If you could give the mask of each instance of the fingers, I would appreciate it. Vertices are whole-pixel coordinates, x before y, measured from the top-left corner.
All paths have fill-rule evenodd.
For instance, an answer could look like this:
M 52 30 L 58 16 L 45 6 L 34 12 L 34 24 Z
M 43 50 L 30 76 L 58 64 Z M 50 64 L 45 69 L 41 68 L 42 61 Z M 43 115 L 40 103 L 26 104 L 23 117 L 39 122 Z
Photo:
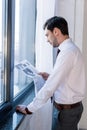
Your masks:
M 16 112 L 22 113 L 23 114 L 27 114 L 25 110 L 26 106 L 24 105 L 18 105 L 16 108 Z
M 41 75 L 46 81 L 48 79 L 49 75 L 49 74 L 45 72 L 41 72 L 37 74 Z
M 18 105 L 16 108 L 16 112 L 18 112 L 26 115 L 27 114 L 32 114 L 32 112 L 28 110 L 27 106 L 23 105 Z

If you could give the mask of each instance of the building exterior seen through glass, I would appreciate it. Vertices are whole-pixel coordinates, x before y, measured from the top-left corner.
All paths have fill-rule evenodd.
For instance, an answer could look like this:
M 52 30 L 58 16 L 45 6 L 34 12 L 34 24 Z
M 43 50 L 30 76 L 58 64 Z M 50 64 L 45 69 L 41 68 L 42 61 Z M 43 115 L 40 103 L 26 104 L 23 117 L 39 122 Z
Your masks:
M 25 0 L 15 0 L 15 45 L 14 50 L 15 48 L 14 53 L 14 66 L 18 63 L 22 61 L 23 60 L 28 60 L 30 62 L 34 65 L 34 55 L 35 51 L 34 53 L 35 47 L 34 49 L 35 41 L 35 25 L 36 14 L 35 12 L 36 4 L 35 0 L 26 0 L 26 3 Z M 28 77 L 22 72 L 19 70 L 15 68 L 14 69 L 14 97 L 21 91 L 29 85 L 30 82 L 31 84 L 32 79 Z
M 35 38 L 36 20 L 36 0 L 16 0 L 14 1 L 15 5 L 14 6 L 13 1 L 4 0 L 0 0 L 0 107 L 5 101 L 9 102 L 13 100 L 14 100 L 14 98 L 32 82 L 32 79 L 28 77 L 22 72 L 20 70 L 16 69 L 15 65 L 20 62 L 24 60 L 26 60 L 30 62 L 30 63 L 34 65 L 35 59 Z M 7 23 L 11 20 L 11 24 Z M 14 68 L 12 65 L 10 64 L 14 64 Z M 10 39 L 11 39 L 13 40 L 9 40 Z M 13 36 L 13 39 L 12 38 Z M 11 59 L 12 58 L 14 59 Z

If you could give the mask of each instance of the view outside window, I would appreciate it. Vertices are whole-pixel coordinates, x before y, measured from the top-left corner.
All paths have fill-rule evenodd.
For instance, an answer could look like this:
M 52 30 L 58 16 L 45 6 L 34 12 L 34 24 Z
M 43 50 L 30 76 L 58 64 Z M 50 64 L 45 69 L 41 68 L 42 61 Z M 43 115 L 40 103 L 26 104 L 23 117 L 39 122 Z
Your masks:
M 3 4 L 3 0 L 0 0 L 0 102 L 1 104 L 4 100 L 4 47 L 3 38 L 4 40 L 3 35 L 3 31 L 4 29 L 3 30 L 4 25 L 3 22 L 4 24 L 3 19 L 3 13 L 4 9 L 3 11 L 4 7 Z
M 36 7 L 36 0 L 15 0 L 15 38 L 14 55 L 14 66 L 17 64 L 18 63 L 24 60 L 28 60 L 30 63 L 34 65 L 34 57 L 35 51 L 34 53 L 35 47 L 34 49 L 35 41 L 35 27 L 36 15 L 35 11 Z M 14 93 L 14 97 L 31 83 L 32 79 L 28 78 L 25 74 L 16 68 L 14 67 Z

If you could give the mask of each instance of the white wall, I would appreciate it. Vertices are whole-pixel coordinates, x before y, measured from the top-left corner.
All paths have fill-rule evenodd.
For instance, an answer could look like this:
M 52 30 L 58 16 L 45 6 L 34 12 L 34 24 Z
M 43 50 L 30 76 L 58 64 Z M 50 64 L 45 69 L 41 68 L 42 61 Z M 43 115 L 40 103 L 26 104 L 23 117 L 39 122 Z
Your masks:
M 74 41 L 75 42 L 82 52 L 85 60 L 86 66 L 86 78 L 87 76 L 87 13 L 86 15 L 87 9 L 87 0 L 56 0 L 56 4 L 55 15 L 60 16 L 62 16 L 68 21 L 69 27 L 70 36 Z M 87 101 L 87 96 L 86 97 L 83 102 L 84 106 L 84 111 L 82 117 L 82 118 L 79 124 L 79 128 L 87 129 L 87 112 L 86 107 L 87 109 L 87 104 L 86 99 Z M 87 93 L 86 91 L 86 96 L 87 94 Z
M 56 0 L 56 4 L 55 15 L 59 16 L 63 16 L 68 22 L 69 26 L 70 37 L 71 36 L 73 40 L 74 38 L 74 34 L 75 26 L 74 28 L 75 24 L 74 26 L 75 21 L 74 23 L 75 19 L 75 14 L 74 16 L 75 12 L 75 6 L 74 8 L 75 4 L 75 0 L 66 0 L 68 1 L 64 0 Z
M 86 86 L 87 84 L 87 12 L 86 14 L 87 10 L 87 0 L 84 0 L 84 10 L 83 21 L 84 19 L 83 24 L 83 30 L 82 43 L 83 43 L 82 46 L 82 50 L 85 62 L 86 70 Z M 81 120 L 80 123 L 81 128 L 83 128 L 87 129 L 87 88 L 86 91 L 86 97 L 83 102 L 84 104 L 84 112 Z

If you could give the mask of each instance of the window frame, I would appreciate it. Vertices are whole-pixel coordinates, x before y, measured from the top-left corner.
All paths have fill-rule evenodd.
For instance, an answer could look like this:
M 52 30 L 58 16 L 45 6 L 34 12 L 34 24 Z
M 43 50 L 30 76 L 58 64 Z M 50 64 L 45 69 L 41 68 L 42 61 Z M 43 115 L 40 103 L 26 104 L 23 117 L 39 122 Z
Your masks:
M 6 116 L 7 114 L 8 116 L 9 111 L 20 101 L 22 96 L 26 95 L 31 88 L 33 85 L 34 87 L 34 83 L 32 82 L 25 88 L 27 89 L 22 90 L 19 95 L 18 95 L 14 98 L 13 92 L 14 88 L 14 70 L 13 72 L 14 66 L 14 43 L 15 27 L 15 0 L 5 0 L 5 18 L 4 25 L 5 23 L 4 34 L 4 46 L 5 44 L 4 52 L 5 56 L 4 54 L 4 73 L 5 79 L 4 77 L 4 82 L 5 86 L 4 84 L 5 93 L 6 97 L 5 95 L 5 103 L 4 101 L 1 105 L 0 103 L 0 123 Z

